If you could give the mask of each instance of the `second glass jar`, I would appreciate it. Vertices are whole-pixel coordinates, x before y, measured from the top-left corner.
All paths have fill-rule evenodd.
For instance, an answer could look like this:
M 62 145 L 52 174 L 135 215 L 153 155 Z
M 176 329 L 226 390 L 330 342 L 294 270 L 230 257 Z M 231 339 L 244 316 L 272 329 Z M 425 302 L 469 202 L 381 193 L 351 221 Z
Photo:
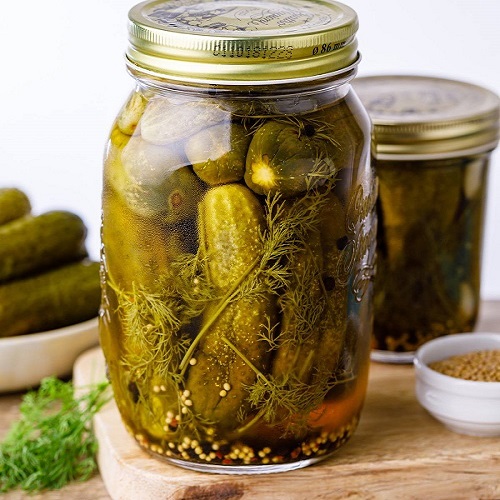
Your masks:
M 428 340 L 447 334 L 473 331 L 479 312 L 484 214 L 490 158 L 499 138 L 499 98 L 490 91 L 468 83 L 446 79 L 407 75 L 386 75 L 360 78 L 354 84 L 374 123 L 374 151 L 376 172 L 379 179 L 377 267 L 374 298 L 374 327 L 372 359 L 385 362 L 412 362 L 415 350 Z

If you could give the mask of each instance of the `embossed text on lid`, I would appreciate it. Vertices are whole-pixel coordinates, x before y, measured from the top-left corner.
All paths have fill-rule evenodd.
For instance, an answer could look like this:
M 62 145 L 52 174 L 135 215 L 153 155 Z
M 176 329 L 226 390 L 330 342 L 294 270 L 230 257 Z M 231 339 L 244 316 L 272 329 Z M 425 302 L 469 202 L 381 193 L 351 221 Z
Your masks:
M 271 1 L 249 0 L 154 0 L 139 4 L 130 11 L 129 46 L 127 53 L 129 64 L 152 74 L 164 75 L 175 80 L 214 82 L 227 81 L 262 82 L 266 80 L 308 78 L 341 70 L 355 64 L 358 59 L 356 35 L 358 27 L 357 15 L 352 9 L 340 3 L 328 0 L 275 0 Z

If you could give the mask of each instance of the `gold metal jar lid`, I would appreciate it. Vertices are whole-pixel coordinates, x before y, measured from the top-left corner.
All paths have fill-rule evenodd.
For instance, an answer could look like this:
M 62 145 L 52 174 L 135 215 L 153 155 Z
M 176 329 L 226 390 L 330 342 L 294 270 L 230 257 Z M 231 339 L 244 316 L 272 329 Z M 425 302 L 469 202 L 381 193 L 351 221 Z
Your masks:
M 129 68 L 157 78 L 166 78 L 177 81 L 199 83 L 261 84 L 269 82 L 306 80 L 335 73 L 356 65 L 359 59 L 356 36 L 358 25 L 357 14 L 350 8 L 333 0 L 154 0 L 140 3 L 129 11 L 129 45 L 126 56 Z
M 489 151 L 495 148 L 498 143 L 500 134 L 500 99 L 495 93 L 478 86 L 463 82 L 438 78 L 419 76 L 394 75 L 396 76 L 373 76 L 354 79 L 353 83 L 355 90 L 369 113 L 373 124 L 373 148 L 376 158 L 392 160 L 401 159 L 434 159 L 455 157 Z

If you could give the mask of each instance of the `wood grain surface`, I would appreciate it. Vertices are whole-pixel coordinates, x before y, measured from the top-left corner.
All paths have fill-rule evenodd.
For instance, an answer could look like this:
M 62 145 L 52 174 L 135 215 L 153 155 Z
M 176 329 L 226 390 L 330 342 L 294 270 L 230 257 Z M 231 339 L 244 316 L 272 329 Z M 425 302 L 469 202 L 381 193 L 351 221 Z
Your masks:
M 236 499 L 424 499 L 429 500 L 438 499 L 500 499 L 500 439 L 464 436 L 451 432 L 430 416 L 418 403 L 414 394 L 414 374 L 412 365 L 387 365 L 372 362 L 367 396 L 359 427 L 351 440 L 328 460 L 304 469 L 284 473 L 254 476 L 216 475 L 187 471 L 151 457 L 139 448 L 124 429 L 114 403 L 110 403 L 95 419 L 95 429 L 100 443 L 99 462 L 101 474 L 82 484 L 72 484 L 59 491 L 28 496 L 17 491 L 1 497 L 8 499 L 112 499 L 116 500 L 183 499 L 223 500 Z M 75 368 L 75 383 L 82 384 L 93 381 L 102 376 L 103 360 L 99 350 L 92 350 L 80 358 Z M 0 396 L 0 440 L 9 425 L 18 415 L 18 406 L 21 395 Z M 481 318 L 477 331 L 500 331 L 500 302 L 483 303 Z

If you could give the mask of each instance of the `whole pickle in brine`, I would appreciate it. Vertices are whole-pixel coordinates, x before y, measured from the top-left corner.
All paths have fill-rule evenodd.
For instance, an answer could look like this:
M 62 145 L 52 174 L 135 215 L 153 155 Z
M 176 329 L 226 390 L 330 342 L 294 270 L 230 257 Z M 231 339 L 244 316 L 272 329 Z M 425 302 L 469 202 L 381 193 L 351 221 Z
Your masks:
M 346 280 L 345 276 L 341 277 L 342 271 L 342 254 L 349 243 L 349 239 L 347 235 L 345 210 L 343 205 L 337 196 L 333 193 L 328 193 L 328 201 L 322 209 L 320 216 L 320 222 L 321 244 L 323 252 L 323 266 L 326 278 L 330 283 L 326 284 L 327 288 L 333 288 L 340 277 L 342 282 Z
M 117 119 L 117 125 L 121 132 L 128 135 L 133 135 L 145 109 L 146 105 L 146 100 L 140 92 L 134 91 L 130 96 L 127 102 L 121 111 Z
M 327 381 L 333 374 L 338 363 L 344 342 L 344 336 L 347 312 L 347 291 L 343 291 L 323 282 L 325 278 L 323 266 L 324 261 L 319 231 L 311 231 L 302 251 L 293 255 L 291 261 L 292 276 L 289 287 L 285 289 L 278 302 L 282 309 L 281 318 L 281 329 L 278 337 L 280 345 L 273 362 L 273 375 L 278 379 L 285 380 L 290 377 L 305 383 L 322 380 Z
M 222 184 L 239 181 L 243 178 L 245 166 L 245 159 L 250 141 L 250 137 L 241 125 L 232 123 L 224 123 L 202 130 L 189 139 L 185 147 L 186 154 L 195 172 L 201 180 L 210 185 Z
M 291 375 L 304 382 L 308 382 L 312 369 L 313 354 L 316 347 L 318 325 L 325 309 L 325 298 L 320 285 L 322 269 L 322 258 L 319 242 L 320 235 L 317 230 L 309 230 L 307 236 L 307 241 L 300 244 L 300 249 L 289 256 L 290 280 L 284 288 L 278 300 L 281 311 L 280 331 L 278 336 L 279 342 L 279 347 L 274 358 L 272 373 L 276 378 L 285 379 Z
M 122 150 L 129 141 L 130 139 L 130 135 L 123 133 L 115 123 L 115 125 L 111 132 L 106 153 L 107 157 L 111 156 L 114 158 L 120 156 Z
M 199 346 L 193 357 L 197 361 L 189 370 L 187 385 L 195 413 L 225 429 L 237 426 L 236 412 L 249 409 L 247 387 L 256 380 L 255 368 L 265 371 L 269 356 L 268 345 L 262 339 L 262 334 L 274 312 L 272 296 L 263 293 L 253 297 L 235 295 L 246 280 L 258 280 L 256 261 L 262 252 L 263 244 L 260 236 L 264 226 L 264 214 L 259 202 L 249 189 L 239 184 L 230 184 L 216 187 L 208 191 L 199 207 L 200 252 L 206 258 L 206 273 L 221 299 L 210 304 L 204 314 L 200 332 L 202 336 Z
M 141 134 L 144 140 L 152 144 L 163 145 L 186 140 L 200 130 L 230 119 L 228 112 L 222 109 L 216 102 L 208 101 L 191 101 L 160 98 L 156 98 L 149 102 L 142 117 L 140 122 Z
M 144 217 L 155 217 L 167 223 L 172 223 L 184 220 L 194 215 L 198 198 L 202 191 L 202 184 L 187 165 L 187 161 L 181 152 L 173 146 L 167 147 L 157 146 L 148 143 L 138 136 L 133 136 L 123 148 L 121 155 L 121 169 L 117 168 L 111 175 L 111 179 L 117 191 L 122 193 L 124 198 L 131 209 L 137 214 Z
M 273 194 L 279 192 L 285 196 L 292 196 L 319 185 L 334 172 L 334 166 L 326 154 L 322 144 L 315 139 L 310 139 L 302 128 L 294 124 L 275 121 L 268 121 L 256 131 L 250 144 L 246 160 L 245 182 L 256 194 Z
M 184 250 L 180 233 L 171 231 L 167 232 L 161 225 L 149 218 L 141 217 L 134 213 L 121 197 L 113 191 L 105 191 L 105 197 L 103 201 L 103 215 L 105 219 L 102 229 L 106 268 L 114 284 L 126 290 L 132 290 L 134 281 L 136 285 L 142 283 L 152 290 L 156 288 L 159 277 L 171 274 L 171 262 Z
M 379 201 L 381 220 L 382 248 L 386 251 L 390 260 L 394 262 L 400 258 L 404 258 L 404 249 L 410 228 L 420 225 L 422 235 L 428 235 L 437 242 L 447 235 L 459 208 L 462 188 L 462 170 L 452 165 L 448 168 L 435 168 L 409 164 L 394 168 L 389 165 L 380 164 L 378 169 L 379 185 Z

